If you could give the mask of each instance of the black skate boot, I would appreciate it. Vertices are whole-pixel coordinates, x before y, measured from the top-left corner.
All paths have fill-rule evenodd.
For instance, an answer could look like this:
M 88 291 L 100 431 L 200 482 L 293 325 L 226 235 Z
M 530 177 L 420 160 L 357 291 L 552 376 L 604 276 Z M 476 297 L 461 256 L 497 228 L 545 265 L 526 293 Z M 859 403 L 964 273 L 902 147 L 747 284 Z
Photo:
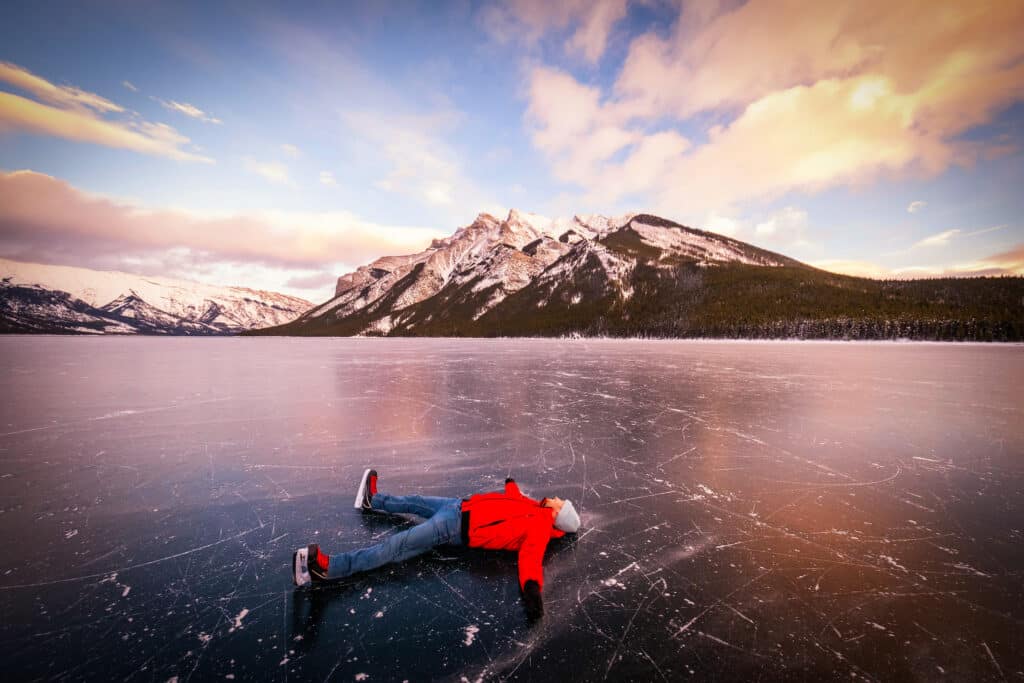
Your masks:
M 354 502 L 354 508 L 367 512 L 373 511 L 371 504 L 372 497 L 377 494 L 377 471 L 373 469 L 368 469 L 364 471 Z
M 320 551 L 318 544 L 311 544 L 306 547 L 296 550 L 293 554 L 293 583 L 297 586 L 320 583 L 327 581 L 327 571 L 330 557 Z

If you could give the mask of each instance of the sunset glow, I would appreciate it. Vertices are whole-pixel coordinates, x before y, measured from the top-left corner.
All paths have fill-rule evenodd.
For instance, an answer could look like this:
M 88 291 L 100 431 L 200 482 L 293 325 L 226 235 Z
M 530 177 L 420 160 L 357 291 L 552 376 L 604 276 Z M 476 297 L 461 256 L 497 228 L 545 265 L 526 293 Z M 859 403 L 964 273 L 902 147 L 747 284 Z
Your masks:
M 503 214 L 513 207 L 549 216 L 645 211 L 735 237 L 824 268 L 877 277 L 1022 273 L 1024 157 L 1020 148 L 1024 108 L 1024 3 L 973 3 L 627 2 L 623 0 L 554 3 L 522 2 L 394 6 L 362 3 L 301 10 L 193 5 L 64 7 L 61 23 L 47 23 L 48 8 L 20 4 L 0 11 L 0 258 L 253 285 L 320 301 L 331 294 L 336 277 L 382 255 L 413 252 L 467 224 L 480 212 Z

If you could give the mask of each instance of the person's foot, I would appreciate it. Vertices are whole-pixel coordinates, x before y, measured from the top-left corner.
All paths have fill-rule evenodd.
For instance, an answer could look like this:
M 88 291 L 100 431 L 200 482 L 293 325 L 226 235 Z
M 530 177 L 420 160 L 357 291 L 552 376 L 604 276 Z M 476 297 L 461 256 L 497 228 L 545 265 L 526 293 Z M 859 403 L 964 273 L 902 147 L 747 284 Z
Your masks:
M 354 502 L 354 508 L 367 512 L 372 511 L 371 501 L 373 496 L 377 494 L 377 471 L 373 469 L 366 469 L 363 474 Z
M 325 582 L 329 579 L 327 576 L 330 559 L 328 555 L 322 552 L 317 544 L 311 544 L 307 547 L 308 565 L 309 573 L 314 583 Z
M 312 583 L 319 583 L 327 581 L 327 570 L 330 557 L 320 551 L 318 544 L 311 544 L 304 548 L 300 548 L 293 553 L 293 582 L 297 587 Z

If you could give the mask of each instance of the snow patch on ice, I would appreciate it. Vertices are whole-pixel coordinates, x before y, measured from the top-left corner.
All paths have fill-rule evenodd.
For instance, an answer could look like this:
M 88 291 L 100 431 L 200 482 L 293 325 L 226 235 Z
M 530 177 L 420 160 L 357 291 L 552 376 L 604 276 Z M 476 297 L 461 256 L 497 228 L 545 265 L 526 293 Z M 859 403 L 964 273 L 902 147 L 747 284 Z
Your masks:
M 893 567 L 900 570 L 904 572 L 908 572 L 907 568 L 901 564 L 894 558 L 890 556 L 886 555 L 879 555 L 879 558 L 887 563 Z
M 480 631 L 479 627 L 474 624 L 468 626 L 463 629 L 465 636 L 463 641 L 465 646 L 471 646 L 475 640 L 476 634 Z
M 965 563 L 961 562 L 953 565 L 954 568 L 971 573 L 977 576 L 988 578 L 990 575 L 980 571 Z
M 135 414 L 140 411 L 129 409 L 125 409 L 127 410 L 122 410 L 111 412 L 95 418 L 91 418 L 91 420 L 96 421 L 110 419 L 123 416 Z
M 233 626 L 229 630 L 229 632 L 233 632 L 237 629 L 242 629 L 242 621 L 249 613 L 249 608 L 243 608 L 233 620 Z

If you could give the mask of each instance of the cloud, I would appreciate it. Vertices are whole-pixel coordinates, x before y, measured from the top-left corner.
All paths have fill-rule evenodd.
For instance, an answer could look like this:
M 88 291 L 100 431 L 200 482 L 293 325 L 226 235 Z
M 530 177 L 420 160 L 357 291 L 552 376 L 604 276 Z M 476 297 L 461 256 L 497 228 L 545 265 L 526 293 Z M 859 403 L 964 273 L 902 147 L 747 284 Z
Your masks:
M 138 92 L 139 88 L 129 81 L 125 80 L 121 82 L 125 88 L 133 92 Z
M 594 63 L 598 61 L 604 52 L 613 26 L 626 16 L 626 0 L 604 0 L 596 2 L 591 1 L 578 3 L 589 10 L 572 36 L 566 44 L 566 50 L 571 54 L 579 54 L 590 63 Z M 549 7 L 561 3 L 543 3 Z
M 696 3 L 688 6 L 667 36 L 652 32 L 634 40 L 616 85 L 616 92 L 660 113 L 684 118 L 701 111 L 741 107 L 778 91 L 823 80 L 870 74 L 891 80 L 895 92 L 917 92 L 939 80 L 949 81 L 954 90 L 989 89 L 986 84 L 970 84 L 971 77 L 988 79 L 1013 69 L 1024 50 L 1017 36 L 1024 9 L 1015 3 L 965 4 L 919 0 L 901 3 L 899 13 L 885 0 L 866 0 L 856 3 L 805 3 L 798 0 L 753 0 L 738 6 L 714 3 Z M 955 112 L 934 112 L 940 118 L 955 118 Z M 779 36 L 785 35 L 785 49 L 779 49 Z M 935 91 L 930 95 L 941 100 L 946 95 Z M 964 92 L 948 93 L 959 100 Z
M 371 145 L 373 154 L 387 161 L 389 172 L 373 184 L 377 189 L 409 196 L 430 205 L 445 208 L 464 206 L 480 207 L 488 203 L 472 180 L 463 173 L 458 154 L 443 140 L 442 133 L 453 128 L 461 119 L 461 113 L 446 109 L 435 113 L 418 115 L 383 115 L 378 112 L 362 111 L 348 111 L 343 114 L 343 121 L 356 138 Z
M 785 207 L 767 220 L 755 225 L 754 232 L 756 236 L 770 242 L 793 245 L 805 243 L 804 236 L 808 228 L 808 214 L 804 210 L 794 207 Z
M 721 215 L 716 212 L 711 212 L 702 224 L 702 229 L 719 234 L 732 237 L 738 234 L 743 227 L 741 221 L 732 217 Z
M 528 126 L 533 144 L 544 152 L 550 161 L 552 173 L 557 179 L 584 187 L 587 193 L 586 202 L 600 201 L 611 202 L 628 195 L 643 192 L 659 184 L 660 177 L 672 162 L 689 147 L 689 142 L 672 130 L 648 135 L 626 128 L 617 110 L 602 104 L 600 89 L 579 83 L 569 74 L 556 69 L 538 67 L 532 71 L 529 84 Z M 624 161 L 615 161 L 624 150 L 631 150 Z
M 983 263 L 990 264 L 1011 273 L 1019 275 L 1024 275 L 1024 244 L 1020 244 L 1007 251 L 998 253 L 983 259 Z
M 985 234 L 1006 228 L 1006 224 L 968 231 L 961 229 L 950 229 L 925 237 L 906 248 L 884 252 L 882 256 L 892 257 L 910 254 L 920 249 L 925 249 L 948 246 L 953 240 L 961 240 L 965 238 Z
M 812 261 L 808 264 L 820 269 L 835 273 L 875 279 L 883 279 L 895 277 L 894 272 L 888 268 L 871 262 L 854 260 L 828 259 Z
M 828 260 L 810 262 L 813 266 L 836 273 L 879 279 L 904 279 L 950 277 L 1008 276 L 1024 276 L 1024 244 L 1020 244 L 1007 251 L 994 254 L 977 260 L 936 266 L 907 266 L 892 268 L 864 261 Z
M 374 224 L 345 211 L 321 212 L 291 212 L 269 211 L 223 214 L 208 214 L 172 208 L 154 208 L 119 202 L 81 192 L 64 181 L 32 171 L 0 172 L 0 256 L 20 260 L 110 269 L 125 268 L 128 259 L 151 264 L 174 264 L 180 273 L 226 263 L 282 269 L 324 270 L 329 264 L 361 265 L 381 256 L 416 252 L 426 247 L 433 238 L 446 236 L 442 231 L 418 227 Z
M 101 112 L 124 112 L 122 107 L 96 94 L 85 91 L 73 86 L 57 86 L 19 66 L 8 62 L 0 62 L 0 81 L 6 82 L 46 102 L 65 108 L 80 110 L 89 109 Z
M 288 167 L 284 164 L 279 162 L 260 162 L 250 157 L 245 157 L 243 160 L 243 165 L 246 170 L 262 177 L 272 183 L 295 187 L 294 182 L 290 179 Z
M 302 290 L 321 290 L 332 287 L 336 284 L 339 274 L 331 271 L 321 271 L 306 275 L 300 275 L 294 276 L 288 279 L 285 284 L 287 287 Z
M 204 122 L 215 124 L 222 124 L 221 120 L 210 115 L 192 104 L 182 103 L 172 100 L 169 101 L 154 97 L 153 99 L 169 110 L 174 111 Z
M 734 212 L 729 213 L 709 212 L 697 226 L 701 229 L 735 238 L 768 248 L 802 249 L 806 252 L 810 248 L 817 250 L 820 246 L 810 240 L 811 224 L 810 217 L 806 210 L 795 206 L 786 206 L 767 215 L 744 216 Z
M 908 213 L 917 213 L 927 206 L 927 202 L 923 201 L 913 201 L 908 205 L 907 210 Z
M 327 186 L 336 186 L 337 184 L 336 179 L 332 171 L 321 171 L 319 175 L 319 180 L 320 184 Z
M 979 229 L 965 234 L 965 236 L 973 236 L 987 233 L 1004 229 L 1004 228 L 1009 227 L 1005 224 Z
M 530 45 L 537 43 L 549 32 L 573 29 L 563 46 L 566 53 L 580 57 L 590 63 L 596 63 L 604 53 L 613 27 L 627 15 L 627 0 L 562 0 L 556 3 L 545 0 L 514 0 L 506 3 L 489 5 L 481 13 L 482 24 L 489 34 L 501 43 L 517 41 Z
M 0 132 L 21 131 L 118 148 L 185 161 L 213 163 L 213 159 L 182 149 L 191 141 L 166 124 L 148 122 L 137 117 L 127 120 L 106 119 L 104 115 L 126 112 L 122 107 L 98 95 L 70 86 L 57 86 L 16 65 L 0 62 L 0 81 L 8 83 L 38 99 L 32 99 L 0 90 Z
M 614 202 L 633 190 L 643 193 L 658 210 L 671 214 L 726 209 L 736 202 L 773 199 L 792 191 L 812 193 L 838 185 L 858 185 L 896 174 L 932 175 L 986 153 L 982 145 L 957 140 L 963 132 L 990 121 L 996 113 L 1024 96 L 1024 47 L 1017 29 L 1024 20 L 1024 4 L 1004 3 L 982 6 L 912 2 L 893 14 L 891 3 L 873 0 L 857 4 L 751 1 L 723 12 L 715 4 L 690 4 L 667 36 L 653 32 L 635 38 L 614 86 L 607 90 L 583 84 L 567 73 L 545 66 L 534 67 L 529 75 L 527 119 L 534 145 L 546 155 L 557 178 L 585 188 L 591 198 Z M 627 179 L 626 168 L 653 180 L 646 186 L 618 189 L 614 179 Z M 684 137 L 682 127 L 705 126 L 714 121 L 703 136 Z M 568 106 L 559 109 L 556 94 L 567 92 Z M 648 142 L 658 138 L 673 145 L 652 147 Z M 779 36 L 785 35 L 786 50 L 778 49 Z
M 912 248 L 927 247 L 938 247 L 948 245 L 950 240 L 962 232 L 958 229 L 951 229 L 928 237 L 921 240 L 914 244 Z
M 290 144 L 286 143 L 280 145 L 281 150 L 288 156 L 294 159 L 300 158 L 301 154 L 301 150 L 297 146 Z

